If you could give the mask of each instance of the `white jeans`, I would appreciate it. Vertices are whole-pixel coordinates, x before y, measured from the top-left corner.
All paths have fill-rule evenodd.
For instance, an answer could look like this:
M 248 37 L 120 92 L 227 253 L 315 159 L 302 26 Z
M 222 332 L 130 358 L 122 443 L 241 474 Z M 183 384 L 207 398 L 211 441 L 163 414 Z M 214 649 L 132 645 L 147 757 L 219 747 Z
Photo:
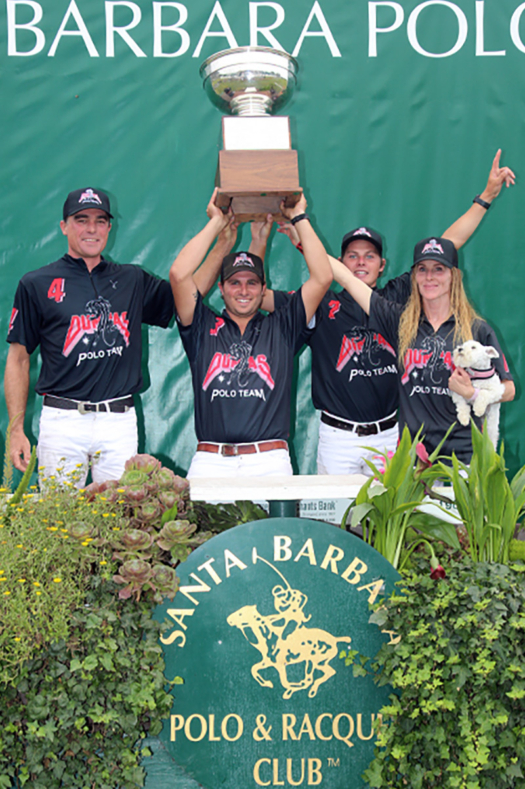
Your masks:
M 339 429 L 320 422 L 317 462 L 318 474 L 362 474 L 368 476 L 373 474 L 365 462 L 365 458 L 377 464 L 373 457 L 379 451 L 387 452 L 396 450 L 398 441 L 398 429 L 397 425 L 382 432 L 368 436 L 358 436 L 356 433 Z M 364 449 L 364 447 L 373 447 L 372 451 Z
M 118 479 L 123 475 L 125 461 L 137 453 L 138 437 L 136 414 L 134 407 L 124 413 L 101 412 L 81 414 L 75 410 L 66 410 L 43 406 L 40 421 L 39 437 L 37 446 L 40 479 L 55 476 L 62 480 L 72 471 L 75 475 L 75 486 L 82 487 L 85 483 L 90 465 L 93 481 L 98 482 L 113 479 Z
M 276 449 L 268 451 L 230 457 L 203 451 L 196 452 L 187 475 L 187 479 L 209 477 L 225 477 L 232 478 L 241 477 L 293 475 L 293 470 L 291 464 L 288 449 Z

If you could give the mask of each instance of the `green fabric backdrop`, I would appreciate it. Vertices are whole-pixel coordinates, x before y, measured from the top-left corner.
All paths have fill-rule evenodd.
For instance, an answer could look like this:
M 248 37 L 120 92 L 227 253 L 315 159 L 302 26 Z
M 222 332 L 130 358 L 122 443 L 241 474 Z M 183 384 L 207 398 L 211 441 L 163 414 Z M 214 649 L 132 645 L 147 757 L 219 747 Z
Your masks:
M 524 460 L 520 394 L 525 365 L 522 346 L 522 187 L 519 178 L 524 169 L 525 14 L 517 0 L 394 2 L 283 0 L 279 3 L 250 3 L 245 0 L 196 0 L 177 3 L 44 0 L 36 2 L 9 0 L 0 7 L 1 165 L 1 332 L 5 337 L 16 284 L 22 274 L 59 257 L 66 248 L 58 226 L 64 197 L 70 189 L 91 185 L 108 190 L 117 210 L 108 253 L 116 262 L 133 262 L 165 277 L 176 253 L 205 222 L 205 207 L 213 187 L 222 117 L 206 98 L 199 75 L 199 64 L 211 53 L 233 45 L 278 43 L 299 58 L 299 86 L 285 112 L 290 114 L 294 146 L 299 150 L 301 181 L 309 200 L 309 211 L 328 249 L 337 256 L 341 235 L 359 224 L 370 224 L 386 236 L 387 278 L 408 268 L 415 240 L 444 230 L 483 188 L 496 148 L 503 147 L 503 162 L 516 170 L 519 184 L 500 198 L 460 256 L 469 293 L 478 310 L 496 329 L 516 379 L 518 399 L 501 410 L 509 464 L 514 468 Z M 142 448 L 185 472 L 195 445 L 189 370 L 176 329 L 154 329 L 145 330 L 145 360 L 150 368 L 142 398 L 143 428 Z M 293 442 L 298 472 L 314 473 L 317 425 L 309 390 L 309 350 L 299 357 Z M 273 236 L 268 259 L 270 283 L 275 287 L 295 288 L 305 275 L 304 262 L 284 238 Z M 36 438 L 40 400 L 31 394 L 26 425 Z M 2 403 L 0 431 L 4 439 L 8 416 Z M 240 244 L 247 247 L 249 231 L 246 227 Z

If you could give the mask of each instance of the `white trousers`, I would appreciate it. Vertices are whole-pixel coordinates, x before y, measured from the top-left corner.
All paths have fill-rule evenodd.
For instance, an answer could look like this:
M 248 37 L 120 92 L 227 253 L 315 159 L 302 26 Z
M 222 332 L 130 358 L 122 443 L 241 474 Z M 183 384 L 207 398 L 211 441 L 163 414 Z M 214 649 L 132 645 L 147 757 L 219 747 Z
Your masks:
M 365 458 L 377 464 L 378 460 L 374 460 L 374 456 L 379 451 L 386 452 L 390 451 L 395 452 L 398 441 L 398 429 L 397 425 L 377 434 L 366 436 L 358 436 L 356 433 L 339 429 L 320 422 L 317 462 L 318 474 L 360 474 L 371 476 L 372 472 L 365 462 Z M 372 450 L 363 449 L 372 446 Z
M 225 477 L 232 478 L 241 477 L 293 475 L 293 471 L 288 450 L 284 449 L 277 449 L 268 451 L 230 457 L 203 451 L 196 451 L 187 475 L 187 479 L 209 477 Z
M 43 406 L 41 416 L 37 451 L 38 457 L 40 479 L 55 476 L 59 479 L 65 479 L 67 475 L 73 473 L 75 477 L 74 484 L 78 487 L 84 487 L 90 466 L 93 481 L 98 482 L 113 479 L 118 479 L 123 475 L 125 461 L 137 453 L 138 445 L 138 436 L 136 415 L 134 407 L 124 413 L 102 412 L 81 414 L 75 410 L 66 410 Z

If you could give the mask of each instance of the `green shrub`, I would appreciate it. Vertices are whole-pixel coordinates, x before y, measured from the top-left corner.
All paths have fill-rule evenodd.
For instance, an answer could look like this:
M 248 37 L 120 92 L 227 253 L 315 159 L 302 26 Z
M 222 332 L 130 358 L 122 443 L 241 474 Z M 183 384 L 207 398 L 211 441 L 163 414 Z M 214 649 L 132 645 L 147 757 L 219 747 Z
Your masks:
M 399 584 L 401 590 L 379 606 L 370 620 L 400 636 L 398 644 L 382 646 L 373 667 L 380 672 L 379 684 L 391 684 L 396 692 L 389 706 L 382 710 L 384 721 L 390 724 L 381 729 L 375 758 L 365 775 L 370 787 L 409 787 L 413 789 L 429 789 L 436 787 L 470 789 L 514 789 L 525 786 L 525 777 L 522 771 L 525 755 L 525 577 L 523 565 L 512 568 L 496 563 L 474 563 L 467 558 L 448 567 L 446 580 L 434 581 L 428 575 L 409 573 Z M 357 674 L 363 669 L 356 665 Z
M 0 787 L 29 787 L 33 789 L 57 789 L 64 786 L 73 789 L 112 789 L 144 786 L 144 771 L 140 766 L 140 742 L 147 732 L 154 735 L 160 731 L 162 718 L 169 714 L 173 698 L 165 691 L 164 664 L 158 640 L 160 625 L 151 619 L 151 603 L 119 600 L 115 583 L 94 575 L 90 577 L 85 594 L 85 604 L 75 609 L 69 627 L 68 641 L 60 640 L 41 649 L 35 657 L 21 664 L 16 682 L 2 688 L 2 703 L 0 707 Z

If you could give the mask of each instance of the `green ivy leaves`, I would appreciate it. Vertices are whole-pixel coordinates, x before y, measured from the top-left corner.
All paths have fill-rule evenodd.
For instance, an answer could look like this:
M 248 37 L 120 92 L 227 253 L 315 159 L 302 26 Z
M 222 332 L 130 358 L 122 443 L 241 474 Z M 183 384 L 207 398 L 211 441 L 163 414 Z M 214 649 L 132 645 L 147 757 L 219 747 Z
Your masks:
M 402 635 L 399 644 L 381 647 L 374 666 L 379 671 L 381 684 L 389 682 L 396 691 L 382 712 L 385 723 L 379 734 L 380 749 L 365 776 L 370 787 L 410 787 L 414 789 L 450 788 L 473 789 L 514 789 L 525 784 L 522 768 L 525 757 L 525 603 L 525 577 L 504 565 L 473 562 L 467 557 L 462 562 L 449 566 L 446 582 L 437 582 L 414 571 L 402 580 L 403 592 L 383 601 L 370 619 Z

